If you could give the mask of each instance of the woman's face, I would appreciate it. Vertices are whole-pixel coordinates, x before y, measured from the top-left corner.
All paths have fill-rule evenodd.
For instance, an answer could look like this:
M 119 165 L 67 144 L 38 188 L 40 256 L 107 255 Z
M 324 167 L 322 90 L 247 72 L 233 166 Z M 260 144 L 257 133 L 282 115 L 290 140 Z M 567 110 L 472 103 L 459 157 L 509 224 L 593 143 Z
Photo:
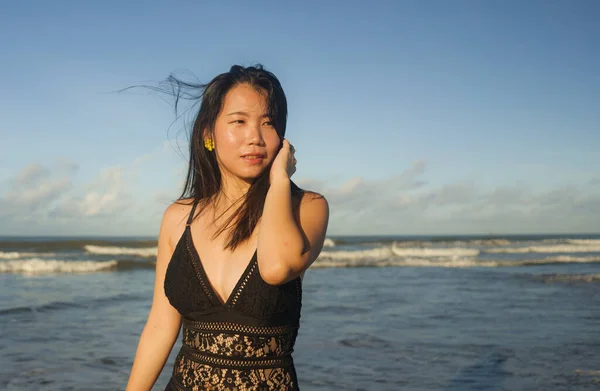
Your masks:
M 227 174 L 231 174 L 249 183 L 263 171 L 274 159 L 279 149 L 280 139 L 273 124 L 267 116 L 267 109 L 266 92 L 262 93 L 249 84 L 238 84 L 229 90 L 225 97 L 222 109 L 215 122 L 214 136 L 215 152 L 221 170 Z

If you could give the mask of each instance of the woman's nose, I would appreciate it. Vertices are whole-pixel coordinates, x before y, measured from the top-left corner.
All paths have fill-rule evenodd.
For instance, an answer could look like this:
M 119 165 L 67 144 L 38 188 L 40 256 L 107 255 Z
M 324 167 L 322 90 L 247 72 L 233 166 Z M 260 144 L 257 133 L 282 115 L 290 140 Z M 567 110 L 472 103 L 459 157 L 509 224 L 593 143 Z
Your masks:
M 248 131 L 247 138 L 250 143 L 255 144 L 263 144 L 264 142 L 262 135 L 262 130 L 260 126 L 261 125 L 253 125 L 255 126 L 250 126 Z

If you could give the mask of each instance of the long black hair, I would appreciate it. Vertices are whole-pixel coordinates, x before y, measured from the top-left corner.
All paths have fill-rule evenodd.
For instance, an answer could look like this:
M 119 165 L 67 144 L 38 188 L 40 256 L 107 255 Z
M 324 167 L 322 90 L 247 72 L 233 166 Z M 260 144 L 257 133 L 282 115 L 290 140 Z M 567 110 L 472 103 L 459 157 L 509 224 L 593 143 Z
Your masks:
M 268 115 L 282 141 L 285 136 L 288 110 L 286 97 L 280 82 L 274 74 L 264 69 L 262 65 L 258 64 L 253 66 L 245 67 L 238 65 L 232 66 L 229 71 L 218 75 L 207 84 L 185 82 L 171 74 L 162 85 L 169 87 L 160 89 L 174 95 L 176 112 L 180 99 L 200 100 L 200 107 L 196 115 L 191 128 L 188 170 L 183 189 L 178 202 L 191 198 L 192 202 L 198 202 L 199 212 L 215 201 L 220 193 L 222 185 L 221 173 L 214 151 L 208 151 L 204 146 L 204 139 L 206 135 L 214 140 L 214 128 L 216 120 L 223 107 L 225 97 L 232 88 L 240 84 L 248 84 L 266 96 Z M 250 237 L 262 215 L 265 199 L 270 186 L 268 178 L 272 162 L 263 172 L 253 180 L 246 194 L 231 205 L 240 204 L 215 235 L 214 239 L 227 230 L 230 230 L 225 248 L 233 250 Z M 291 181 L 292 198 L 295 202 L 299 201 L 304 191 Z

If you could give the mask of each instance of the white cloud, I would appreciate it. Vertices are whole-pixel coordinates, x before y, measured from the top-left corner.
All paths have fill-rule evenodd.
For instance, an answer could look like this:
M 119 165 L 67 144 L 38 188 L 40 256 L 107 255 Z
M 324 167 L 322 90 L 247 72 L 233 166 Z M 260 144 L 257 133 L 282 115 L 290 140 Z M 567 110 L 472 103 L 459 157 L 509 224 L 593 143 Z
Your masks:
M 178 179 L 178 175 L 156 176 L 175 152 L 170 142 L 165 142 L 153 151 L 123 164 L 104 168 L 82 183 L 81 178 L 77 176 L 79 167 L 77 163 L 61 158 L 46 164 L 35 161 L 9 176 L 0 186 L 0 235 L 34 234 L 39 235 L 71 234 L 90 235 L 136 235 L 153 234 L 158 229 L 162 213 L 168 204 L 179 195 L 175 192 L 167 193 L 164 189 L 173 187 L 169 184 Z M 145 192 L 144 188 L 151 187 L 161 185 L 161 190 Z M 178 173 L 182 169 L 181 165 L 176 165 Z M 88 172 L 91 167 L 85 167 Z
M 25 167 L 15 176 L 14 181 L 15 186 L 26 186 L 39 179 L 43 177 L 48 175 L 48 171 L 43 168 L 39 163 L 34 163 Z
M 541 191 L 524 182 L 499 186 L 486 190 L 474 180 L 464 180 L 443 184 L 428 183 L 424 178 L 427 165 L 425 161 L 419 161 L 396 175 L 384 179 L 351 178 L 342 183 L 320 179 L 293 179 L 300 187 L 323 193 L 329 201 L 331 210 L 329 234 L 438 234 L 580 232 L 600 231 L 600 225 L 597 221 L 600 214 L 600 188 L 590 185 L 590 179 L 583 178 L 581 186 L 571 184 Z M 153 166 L 163 164 L 162 158 L 173 148 L 166 143 L 153 153 L 145 155 L 127 164 L 105 168 L 87 183 L 77 184 L 78 165 L 67 160 L 59 160 L 47 165 L 33 163 L 26 166 L 6 181 L 8 187 L 0 190 L 0 234 L 30 233 L 34 226 L 37 234 L 147 234 L 158 229 L 160 217 L 165 207 L 179 195 L 165 189 L 174 187 L 165 186 L 147 194 L 142 193 L 138 177 L 143 173 L 152 189 Z M 168 179 L 173 182 L 184 179 L 185 167 L 176 163 L 171 171 L 174 175 Z
M 122 167 L 114 167 L 106 169 L 99 173 L 98 177 L 83 186 L 74 186 L 77 164 L 64 160 L 58 160 L 46 166 L 36 162 L 28 165 L 15 174 L 7 183 L 9 187 L 0 192 L 0 214 L 2 218 L 0 226 L 0 234 L 21 234 L 25 233 L 48 234 L 57 234 L 67 230 L 73 233 L 86 232 L 85 227 L 101 227 L 107 218 L 118 224 L 119 220 L 126 215 L 132 204 L 131 184 L 128 180 L 128 175 Z
M 102 171 L 96 179 L 86 186 L 86 191 L 82 194 L 71 194 L 65 197 L 49 212 L 49 216 L 56 218 L 110 217 L 126 212 L 131 206 L 133 199 L 126 179 L 126 175 L 122 167 L 112 167 Z
M 58 199 L 71 189 L 72 185 L 70 174 L 66 173 L 61 169 L 54 173 L 49 170 L 38 163 L 33 163 L 20 170 L 8 183 L 9 188 L 0 199 L 0 215 L 7 216 L 29 215 L 38 211 Z
M 600 228 L 597 217 L 600 213 L 600 194 L 586 190 L 587 182 L 581 186 L 567 185 L 544 191 L 538 191 L 525 183 L 517 183 L 513 185 L 502 185 L 487 191 L 480 188 L 475 180 L 466 180 L 440 185 L 428 184 L 420 178 L 425 172 L 426 163 L 420 160 L 401 173 L 390 178 L 379 180 L 368 180 L 361 178 L 354 178 L 338 186 L 331 186 L 324 182 L 307 179 L 299 181 L 299 186 L 323 193 L 330 203 L 330 234 L 431 234 L 548 232 L 599 232 Z

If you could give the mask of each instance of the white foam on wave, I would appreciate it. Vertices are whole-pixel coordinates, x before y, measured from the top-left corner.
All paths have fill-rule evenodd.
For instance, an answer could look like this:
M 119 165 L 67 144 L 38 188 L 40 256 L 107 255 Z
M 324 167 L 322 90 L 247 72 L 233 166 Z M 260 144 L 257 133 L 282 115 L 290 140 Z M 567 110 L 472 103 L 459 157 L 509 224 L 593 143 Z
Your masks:
M 392 251 L 394 255 L 401 257 L 443 257 L 447 256 L 452 257 L 460 257 L 477 256 L 480 250 L 460 247 L 444 248 L 398 248 L 395 242 L 392 246 Z
M 124 247 L 108 246 L 86 245 L 84 247 L 88 253 L 107 255 L 133 255 L 143 257 L 157 257 L 157 247 L 137 248 Z
M 4 252 L 0 251 L 0 259 L 17 259 L 27 257 L 46 255 L 54 255 L 54 253 L 46 253 L 24 252 Z
M 479 266 L 476 260 L 472 258 L 454 258 L 438 259 L 416 258 L 397 258 L 375 259 L 362 259 L 340 260 L 324 259 L 318 258 L 311 267 L 322 268 L 326 268 L 367 267 L 441 267 L 462 268 Z
M 511 241 L 506 239 L 473 239 L 469 240 L 458 240 L 446 242 L 449 244 L 456 246 L 506 246 L 511 244 Z M 428 242 L 423 242 L 426 243 Z
M 581 257 L 581 258 L 565 256 L 566 257 L 550 257 L 539 259 L 517 261 L 499 260 L 478 260 L 474 258 L 469 258 L 447 259 L 442 258 L 438 259 L 409 259 L 401 261 L 397 266 L 430 267 L 467 268 L 472 267 L 505 267 L 528 266 L 569 263 L 589 263 L 600 262 L 600 257 Z
M 335 247 L 335 242 L 331 239 L 326 237 L 323 246 L 324 247 Z
M 116 260 L 100 262 L 85 261 L 45 260 L 47 259 L 32 258 L 34 259 L 1 261 L 0 264 L 0 273 L 16 273 L 33 274 L 56 273 L 84 273 L 95 272 L 112 268 L 118 264 Z
M 504 260 L 479 260 L 474 257 L 440 257 L 436 258 L 406 257 L 371 257 L 337 258 L 327 257 L 323 258 L 320 256 L 311 267 L 321 268 L 344 267 L 434 267 L 457 268 L 487 267 L 491 268 L 500 267 L 537 266 L 539 265 L 579 263 L 596 263 L 600 262 L 600 257 L 585 257 L 563 256 L 549 257 L 538 259 L 516 261 Z
M 375 260 L 380 260 L 388 258 L 393 256 L 391 248 L 387 247 L 379 247 L 377 248 L 364 250 L 352 251 L 322 251 L 319 258 L 326 259 L 341 261 L 345 261 L 368 260 L 368 259 Z
M 460 268 L 467 268 L 480 266 L 487 266 L 489 267 L 498 266 L 497 262 L 485 261 L 487 262 L 478 261 L 474 258 L 441 258 L 437 259 L 431 258 L 396 258 L 374 259 L 360 259 L 362 258 L 341 260 L 339 259 L 322 259 L 319 257 L 311 267 L 322 268 L 326 268 L 365 267 L 437 267 Z
M 22 253 L 16 252 L 0 252 L 0 259 L 15 259 L 20 258 Z
M 600 239 L 568 239 L 567 242 L 573 244 L 583 245 L 590 246 L 600 246 Z
M 521 253 L 571 253 L 594 252 L 600 252 L 600 245 L 584 245 L 566 244 L 564 245 L 540 246 L 534 246 L 510 248 L 495 248 L 484 250 L 489 253 L 512 253 L 516 254 Z
M 506 239 L 475 239 L 468 242 L 470 243 L 469 244 L 474 245 L 493 246 L 491 245 L 496 246 L 511 245 L 511 241 Z

